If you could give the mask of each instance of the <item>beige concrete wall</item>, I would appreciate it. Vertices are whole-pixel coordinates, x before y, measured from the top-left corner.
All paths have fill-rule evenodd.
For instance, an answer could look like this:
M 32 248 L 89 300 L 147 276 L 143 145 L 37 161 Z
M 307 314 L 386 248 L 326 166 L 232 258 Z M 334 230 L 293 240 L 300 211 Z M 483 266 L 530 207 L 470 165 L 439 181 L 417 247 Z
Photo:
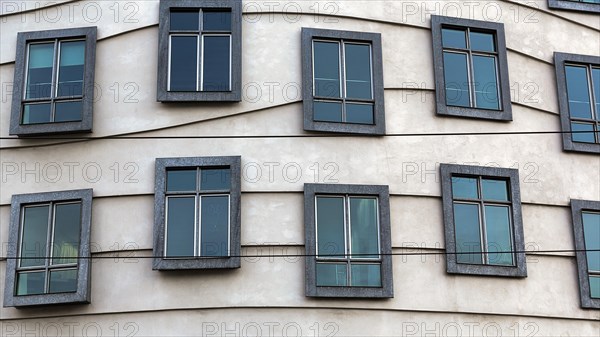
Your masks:
M 600 161 L 597 156 L 563 152 L 559 134 L 455 136 L 402 136 L 398 134 L 545 131 L 560 130 L 553 60 L 553 51 L 598 55 L 600 48 L 600 22 L 592 15 L 548 9 L 545 0 L 527 2 L 509 1 L 375 1 L 299 2 L 244 1 L 243 44 L 243 101 L 238 104 L 161 104 L 156 102 L 158 1 L 64 1 L 35 10 L 33 1 L 0 9 L 0 80 L 3 94 L 0 103 L 0 137 L 7 137 L 11 103 L 8 88 L 13 79 L 16 32 L 98 25 L 94 137 L 125 135 L 156 137 L 138 140 L 99 139 L 90 141 L 0 139 L 0 237 L 2 257 L 6 254 L 11 195 L 15 194 L 85 188 L 94 188 L 92 238 L 95 261 L 92 268 L 92 305 L 18 310 L 11 308 L 0 308 L 0 335 L 20 336 L 23 330 L 39 329 L 37 335 L 94 334 L 98 330 L 104 335 L 206 335 L 294 335 L 299 328 L 304 336 L 427 335 L 593 336 L 598 332 L 600 312 L 580 309 L 575 259 L 569 205 L 570 198 L 600 200 Z M 358 300 L 312 299 L 304 297 L 304 261 L 268 255 L 303 253 L 303 183 L 389 184 L 391 195 L 392 243 L 395 253 L 437 253 L 441 255 L 394 256 L 394 300 Z M 151 271 L 154 170 L 155 157 L 242 155 L 242 243 L 245 256 L 240 270 L 167 273 Z M 519 168 L 525 238 L 528 255 L 528 277 L 524 279 L 447 275 L 443 255 L 444 242 L 438 163 L 458 163 Z M 375 138 L 355 137 L 322 137 L 302 130 L 300 35 L 301 26 L 382 33 L 387 136 Z M 505 22 L 514 121 L 509 123 L 436 117 L 429 17 L 431 13 Z M 233 136 L 237 138 L 160 139 L 171 136 Z M 6 262 L 0 260 L 0 290 L 3 286 Z M 101 8 L 102 16 L 95 18 L 95 9 Z M 542 253 L 552 249 L 566 252 Z

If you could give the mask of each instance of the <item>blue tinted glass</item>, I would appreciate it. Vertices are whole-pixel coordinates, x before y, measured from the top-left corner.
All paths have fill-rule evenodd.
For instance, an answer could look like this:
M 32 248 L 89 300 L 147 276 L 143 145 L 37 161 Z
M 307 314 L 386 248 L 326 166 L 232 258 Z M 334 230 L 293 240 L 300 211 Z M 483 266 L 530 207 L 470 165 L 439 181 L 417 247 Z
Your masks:
M 51 271 L 50 274 L 49 293 L 77 292 L 77 270 L 73 269 L 69 270 L 63 270 Z
M 83 94 L 84 63 L 85 55 L 85 41 L 73 41 L 71 42 L 64 42 L 60 43 L 60 56 L 58 80 L 58 97 L 79 96 Z
M 201 169 L 201 179 L 200 188 L 202 191 L 213 190 L 229 190 L 231 178 L 230 177 L 230 169 Z
M 374 124 L 373 109 L 373 104 L 356 104 L 346 103 L 346 121 L 344 121 L 348 123 L 363 124 L 370 124 L 370 125 Z
M 47 247 L 49 220 L 49 208 L 48 204 L 43 206 L 39 206 L 25 207 L 22 234 L 22 241 L 20 249 L 20 258 L 21 256 L 20 267 L 41 266 L 45 265 L 45 257 L 48 255 L 46 251 Z
M 182 31 L 199 31 L 199 11 L 189 11 L 185 12 L 170 12 L 170 30 L 175 31 L 177 30 Z
M 478 195 L 477 178 L 457 177 L 452 177 L 452 193 L 454 199 L 477 199 Z
M 30 295 L 41 294 L 45 293 L 45 272 L 31 272 L 27 273 L 17 273 L 17 285 L 16 294 L 17 296 L 24 295 Z
M 600 298 L 600 277 L 595 276 L 591 276 L 589 277 L 590 289 L 590 294 L 592 298 Z
M 590 95 L 587 74 L 587 68 L 580 66 L 566 66 L 565 70 L 567 86 L 567 93 L 569 106 L 570 117 L 591 118 L 591 114 Z
M 203 57 L 203 91 L 230 91 L 230 36 L 204 36 L 203 41 L 204 44 L 203 48 L 204 52 Z
M 476 107 L 481 108 L 499 110 L 499 101 L 497 88 L 496 63 L 495 57 L 479 56 L 474 55 L 473 58 L 474 83 L 476 99 Z
M 572 139 L 574 142 L 595 143 L 594 131 L 594 127 L 592 124 L 580 123 L 576 123 L 572 122 L 571 125 L 571 131 L 573 131 L 572 135 Z
M 456 245 L 457 259 L 457 263 L 476 264 L 482 264 L 481 248 L 480 225 L 479 208 L 477 205 L 469 204 L 464 204 L 454 203 L 454 215 L 455 231 Z
M 600 272 L 600 213 L 593 213 L 583 212 L 582 214 L 584 230 L 585 246 L 589 271 Z M 589 251 L 591 250 L 597 250 L 595 251 Z
M 507 181 L 502 180 L 482 179 L 482 194 L 484 200 L 496 200 L 507 201 L 509 200 L 508 195 Z
M 316 202 L 317 248 L 317 255 L 325 257 L 331 257 L 326 255 L 340 254 L 342 258 L 346 251 L 345 245 L 344 226 L 344 198 L 340 197 L 317 197 Z
M 340 84 L 340 59 L 339 43 L 333 42 L 320 42 L 316 41 L 313 43 L 314 55 L 314 92 L 315 96 L 324 97 L 341 97 Z
M 379 258 L 379 249 L 378 242 L 379 235 L 378 228 L 377 199 L 373 198 L 364 198 L 352 197 L 350 200 L 350 218 L 351 240 L 351 248 L 352 258 Z
M 229 239 L 229 196 L 203 196 L 201 199 L 201 236 L 200 255 L 205 257 L 209 256 L 214 257 L 225 256 L 229 256 L 229 249 L 228 245 Z
M 194 256 L 195 218 L 195 197 L 168 197 L 166 211 L 167 211 L 166 252 L 166 257 L 187 257 Z
M 461 54 L 444 52 L 444 79 L 446 94 L 446 104 L 452 106 L 460 106 L 469 107 L 470 105 L 469 88 L 467 66 L 467 58 L 465 54 Z
M 381 266 L 378 264 L 351 264 L 351 286 L 374 287 L 381 287 Z
M 29 49 L 28 70 L 26 92 L 26 98 L 30 99 L 43 98 L 49 98 L 52 94 L 52 82 L 54 58 L 54 43 L 44 43 L 42 44 L 30 44 Z
M 315 101 L 314 104 L 314 121 L 337 122 L 342 122 L 342 104 L 337 102 L 327 102 Z
M 52 247 L 52 265 L 68 263 L 76 264 L 79 250 L 81 219 L 81 203 L 72 203 L 68 204 L 59 204 L 55 206 L 54 237 Z
M 317 263 L 316 270 L 316 280 L 317 286 L 347 286 L 347 264 L 320 263 Z
M 231 12 L 217 11 L 205 11 L 203 14 L 203 31 L 231 31 Z
M 482 51 L 495 52 L 494 34 L 475 32 L 470 32 L 470 50 Z
M 593 81 L 594 93 L 596 110 L 596 119 L 600 121 L 600 68 L 593 68 L 592 71 L 592 77 Z
M 197 50 L 198 38 L 194 36 L 171 36 L 171 48 L 170 91 L 196 91 L 197 85 L 197 69 L 198 58 Z
M 55 117 L 54 121 L 59 122 L 82 121 L 83 101 L 70 101 L 68 102 L 60 102 L 56 103 L 55 108 Z
M 167 192 L 182 191 L 195 191 L 197 184 L 196 185 L 197 172 L 195 168 L 190 170 L 167 170 Z
M 32 124 L 47 123 L 51 122 L 51 106 L 50 102 L 45 104 L 25 104 L 23 113 L 22 124 Z
M 448 48 L 457 48 L 466 49 L 466 45 L 465 32 L 464 30 L 449 29 L 445 28 L 446 29 L 442 29 L 442 41 L 443 47 Z
M 345 59 L 346 81 L 346 98 L 372 99 L 371 88 L 371 50 L 370 45 L 356 44 L 345 43 Z
M 512 236 L 510 228 L 510 209 L 506 206 L 485 206 L 486 231 L 487 239 L 488 260 L 489 264 L 496 265 L 513 265 L 513 257 Z

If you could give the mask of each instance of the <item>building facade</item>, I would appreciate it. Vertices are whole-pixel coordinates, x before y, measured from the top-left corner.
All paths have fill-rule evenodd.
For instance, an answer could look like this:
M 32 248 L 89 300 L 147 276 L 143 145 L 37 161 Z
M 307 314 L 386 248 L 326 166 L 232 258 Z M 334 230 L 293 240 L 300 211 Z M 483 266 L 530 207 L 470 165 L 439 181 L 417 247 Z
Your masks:
M 596 336 L 600 328 L 600 6 L 596 1 L 221 1 L 2 1 L 0 16 L 1 141 L 0 236 L 0 332 L 4 336 Z

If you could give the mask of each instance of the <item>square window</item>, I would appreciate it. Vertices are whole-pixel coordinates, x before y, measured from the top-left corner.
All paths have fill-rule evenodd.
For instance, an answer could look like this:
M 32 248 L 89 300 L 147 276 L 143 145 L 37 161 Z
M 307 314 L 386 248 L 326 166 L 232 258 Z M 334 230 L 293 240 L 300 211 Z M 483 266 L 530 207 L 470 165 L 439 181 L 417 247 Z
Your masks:
M 97 32 L 96 27 L 80 28 L 17 33 L 17 52 L 15 66 L 14 82 L 21 85 L 15 85 L 12 105 L 10 129 L 10 135 L 26 136 L 46 134 L 80 132 L 92 132 L 92 115 L 94 92 L 94 79 L 95 53 Z
M 11 216 L 4 302 L 5 307 L 19 307 L 57 304 L 90 303 L 90 229 L 91 223 L 92 189 L 30 194 L 12 195 Z
M 198 1 L 192 0 L 160 0 L 158 92 L 157 100 L 161 102 L 192 101 L 226 101 L 241 102 L 241 0 Z
M 571 200 L 571 207 L 575 244 L 578 273 L 581 305 L 582 308 L 589 308 L 600 309 L 600 201 Z
M 305 204 L 306 270 L 306 296 L 315 297 L 355 297 L 388 298 L 393 296 L 391 245 L 389 207 L 389 192 L 387 186 L 359 185 L 305 184 L 304 190 Z
M 192 158 L 162 158 L 156 159 L 154 249 L 154 262 L 153 269 L 159 270 L 240 268 L 240 157 L 194 157 Z
M 526 271 L 518 171 L 513 169 L 445 164 L 441 164 L 440 168 L 442 180 L 442 197 L 444 218 L 447 266 L 447 273 L 463 274 L 520 277 L 527 277 Z
M 505 41 L 503 24 L 497 23 L 432 15 L 431 24 L 433 38 L 434 70 L 436 85 L 436 103 L 437 114 L 464 117 L 508 121 L 512 120 L 512 113 Z
M 308 131 L 319 131 L 349 133 L 381 135 L 385 134 L 384 91 L 382 69 L 381 35 L 377 33 L 370 33 L 302 28 L 303 95 L 304 129 Z
M 576 11 L 595 13 L 600 13 L 600 0 L 548 0 L 548 7 L 552 9 L 558 9 Z
M 555 52 L 554 57 L 561 123 L 563 144 L 563 150 L 569 151 L 600 154 L 600 57 Z

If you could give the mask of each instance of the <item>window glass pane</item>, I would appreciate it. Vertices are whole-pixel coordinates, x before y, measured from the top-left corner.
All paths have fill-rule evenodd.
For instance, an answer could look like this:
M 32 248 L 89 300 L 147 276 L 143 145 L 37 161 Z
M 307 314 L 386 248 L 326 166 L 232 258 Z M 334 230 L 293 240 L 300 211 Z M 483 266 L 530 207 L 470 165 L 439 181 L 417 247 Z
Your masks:
M 21 256 L 20 265 L 22 267 L 37 266 L 44 266 L 46 255 L 49 216 L 49 205 L 45 205 L 41 206 L 24 207 L 24 220 L 22 234 L 22 241 L 20 249 L 20 258 Z
M 315 101 L 314 104 L 314 121 L 337 122 L 342 122 L 342 104 L 337 102 L 329 102 Z
M 468 87 L 467 58 L 465 54 L 461 54 L 444 52 L 444 79 L 446 94 L 446 105 L 470 107 L 470 102 L 469 91 Z
M 24 272 L 17 274 L 17 284 L 16 295 L 32 295 L 41 294 L 45 293 L 45 272 Z
M 80 231 L 81 221 L 81 203 L 73 203 L 71 204 L 59 204 L 55 206 L 54 235 L 52 250 L 52 264 L 56 264 L 77 263 L 78 252 L 79 248 Z
M 51 106 L 50 102 L 45 104 L 25 104 L 23 114 L 22 124 L 32 124 L 47 123 L 51 122 Z
M 316 268 L 316 280 L 317 286 L 347 286 L 347 264 L 320 263 L 317 263 Z
M 167 170 L 167 192 L 184 191 L 195 191 L 196 189 L 197 169 L 192 169 L 190 170 Z
M 348 123 L 363 124 L 370 124 L 370 125 L 374 124 L 374 120 L 373 105 L 371 104 L 354 104 L 346 103 L 346 121 L 344 121 Z
M 202 191 L 213 190 L 230 190 L 230 183 L 231 179 L 230 174 L 230 169 L 201 169 L 201 179 L 200 188 Z
M 499 102 L 497 89 L 496 62 L 495 57 L 479 56 L 474 55 L 473 58 L 474 83 L 476 99 L 476 105 L 478 108 L 493 109 L 499 109 Z
M 489 264 L 498 265 L 513 265 L 512 243 L 512 236 L 510 228 L 510 208 L 506 206 L 485 206 L 486 231 L 487 237 L 487 242 L 488 258 Z
M 170 30 L 173 31 L 179 30 L 180 31 L 199 31 L 199 11 L 195 11 L 179 12 L 175 11 L 170 13 Z
M 346 98 L 372 99 L 371 88 L 371 49 L 369 45 L 345 43 L 345 60 L 346 82 Z
M 26 99 L 47 98 L 51 97 L 52 89 L 52 77 L 54 58 L 54 43 L 45 43 L 41 44 L 29 44 L 28 75 L 26 91 Z
M 587 258 L 588 266 L 588 270 L 593 271 L 600 272 L 600 213 L 591 213 L 583 212 L 582 214 L 584 230 L 585 246 Z M 589 251 L 591 250 L 597 250 L 595 251 Z
M 166 252 L 166 257 L 187 257 L 194 256 L 195 218 L 195 197 L 167 197 L 167 235 L 166 239 L 167 243 Z
M 585 67 L 577 66 L 566 66 L 565 70 L 567 86 L 567 93 L 569 106 L 570 117 L 591 118 L 591 111 L 588 81 L 587 74 L 587 70 Z
M 228 256 L 229 228 L 229 196 L 203 196 L 201 200 L 201 251 L 200 256 Z
M 73 96 L 78 96 L 82 95 L 83 91 L 84 66 L 85 52 L 85 41 L 72 41 L 70 42 L 64 42 L 60 43 L 60 62 L 58 78 L 58 97 Z
M 595 276 L 591 276 L 589 277 L 590 289 L 590 293 L 592 298 L 600 298 L 600 277 Z
M 592 124 L 582 123 L 571 123 L 571 131 L 573 131 L 572 136 L 572 141 L 577 142 L 594 143 L 595 141 L 594 132 L 594 128 Z
M 68 270 L 61 270 L 51 271 L 50 274 L 49 293 L 77 292 L 77 270 L 73 269 Z
M 344 257 L 345 251 L 344 216 L 344 198 L 340 197 L 317 197 L 316 200 L 317 250 L 317 255 L 321 256 L 325 255 L 342 254 L 337 257 Z
M 482 51 L 495 52 L 494 34 L 475 32 L 470 31 L 470 50 Z
M 170 89 L 172 91 L 196 91 L 197 87 L 197 65 L 198 61 L 197 56 L 198 38 L 194 36 L 172 36 L 171 39 Z
M 450 48 L 459 48 L 466 49 L 465 31 L 463 30 L 450 29 L 444 28 L 442 31 L 442 41 L 443 47 Z
M 378 264 L 351 264 L 351 286 L 377 287 L 381 287 L 381 266 Z
M 203 14 L 203 31 L 231 31 L 231 12 L 225 11 L 205 11 Z
M 454 214 L 456 245 L 457 259 L 457 263 L 478 264 L 482 263 L 481 249 L 480 226 L 479 208 L 478 205 L 454 203 Z
M 352 258 L 379 258 L 378 238 L 379 238 L 377 221 L 378 217 L 377 210 L 377 199 L 371 198 L 360 198 L 352 197 L 350 200 L 350 214 L 351 248 Z
M 339 43 L 333 42 L 320 42 L 316 41 L 313 43 L 314 55 L 314 88 L 315 96 L 326 97 L 341 97 L 340 86 L 340 60 Z
M 482 191 L 483 199 L 488 200 L 496 200 L 509 201 L 508 194 L 507 182 L 503 180 L 482 179 Z
M 83 101 L 71 101 L 67 102 L 62 102 L 56 103 L 55 108 L 55 122 L 60 122 L 81 121 L 82 119 L 83 105 Z
M 452 177 L 452 193 L 454 199 L 477 199 L 478 195 L 477 178 L 457 177 Z
M 594 91 L 596 115 L 596 119 L 600 121 L 600 68 L 593 68 L 592 71 L 592 75 Z
M 229 81 L 230 83 L 230 36 L 204 36 L 203 41 L 204 45 L 203 64 L 203 91 L 230 91 Z

